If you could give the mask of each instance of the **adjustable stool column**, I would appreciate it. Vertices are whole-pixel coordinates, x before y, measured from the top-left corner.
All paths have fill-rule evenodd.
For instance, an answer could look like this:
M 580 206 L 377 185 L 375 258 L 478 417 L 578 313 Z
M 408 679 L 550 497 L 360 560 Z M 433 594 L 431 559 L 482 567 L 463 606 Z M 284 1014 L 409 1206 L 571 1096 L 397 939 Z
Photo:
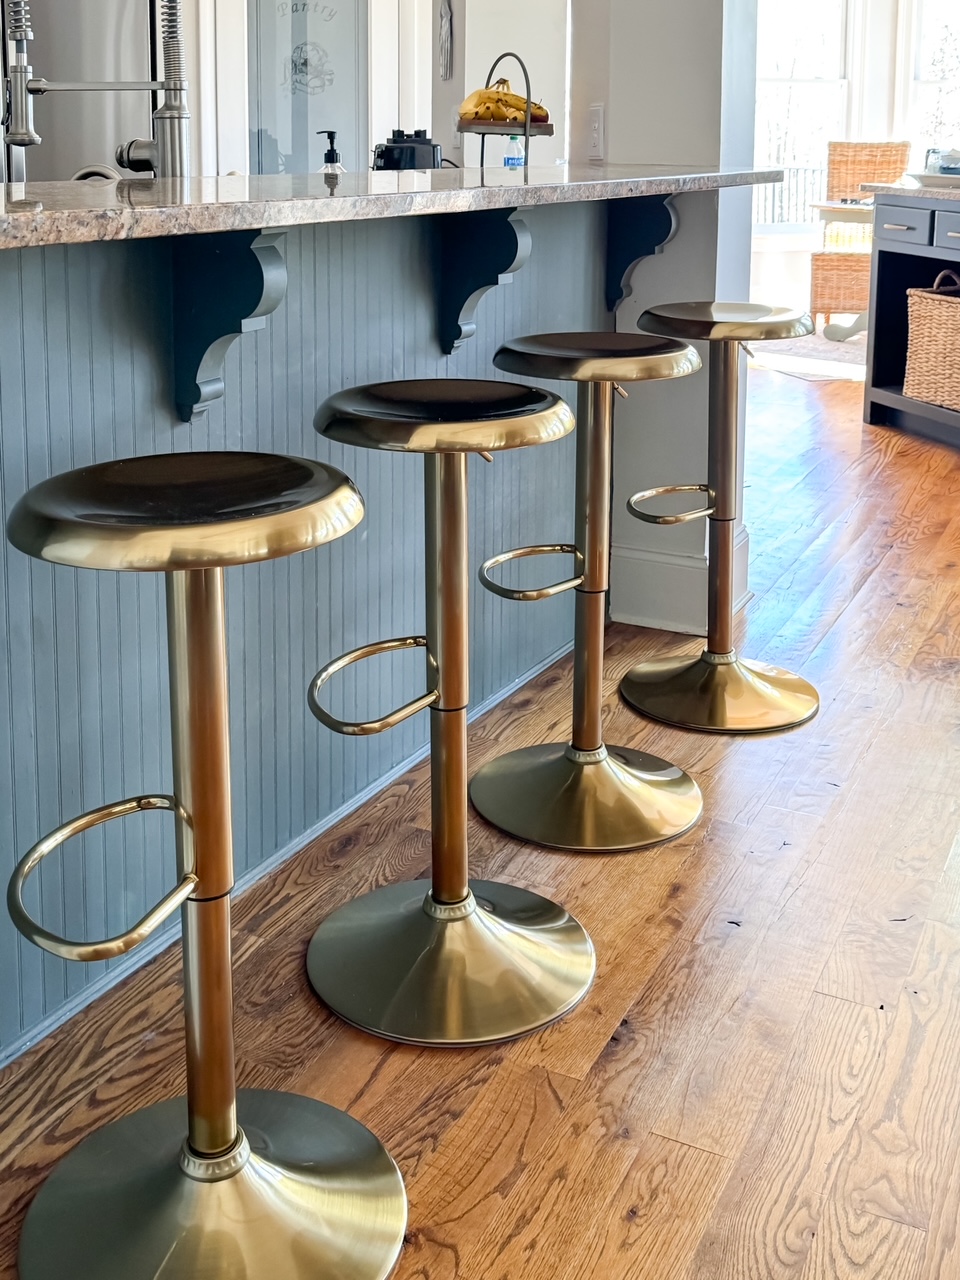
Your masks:
M 336 394 L 317 412 L 316 427 L 327 437 L 360 447 L 422 453 L 425 465 L 427 634 L 368 645 L 330 663 L 313 679 L 308 698 L 315 716 L 336 732 L 351 735 L 378 734 L 426 708 L 431 708 L 432 881 L 387 885 L 348 904 L 323 921 L 309 947 L 307 966 L 312 987 L 331 1009 L 353 1025 L 394 1040 L 435 1045 L 473 1045 L 511 1039 L 543 1027 L 572 1009 L 589 990 L 595 971 L 594 947 L 580 924 L 561 907 L 533 893 L 509 885 L 468 879 L 467 814 L 467 719 L 469 659 L 469 593 L 467 455 L 544 444 L 569 434 L 575 423 L 566 403 L 550 393 L 500 382 L 439 380 L 379 384 Z M 374 654 L 417 647 L 426 649 L 428 693 L 373 723 L 345 723 L 319 705 L 320 690 L 337 670 Z
M 613 417 L 613 394 L 619 383 L 680 377 L 698 370 L 701 362 L 693 349 L 680 342 L 618 333 L 545 334 L 513 340 L 498 351 L 494 364 L 512 373 L 578 382 L 576 546 L 529 547 L 499 555 L 482 566 L 480 577 L 486 588 L 512 601 L 537 600 L 571 588 L 576 590 L 576 607 L 573 730 L 571 743 L 528 747 L 496 758 L 481 769 L 471 781 L 470 797 L 478 812 L 497 827 L 525 840 L 562 850 L 617 853 L 677 837 L 696 823 L 702 813 L 702 798 L 696 783 L 678 767 L 644 752 L 604 745 L 602 722 L 605 617 L 609 576 Z M 515 591 L 498 585 L 490 575 L 494 567 L 519 556 L 574 553 L 579 573 L 574 579 L 539 590 Z
M 696 488 L 708 491 L 710 508 L 681 517 L 709 516 L 708 589 L 708 640 L 702 656 L 653 660 L 634 667 L 622 681 L 621 692 L 626 701 L 647 716 L 677 726 L 711 732 L 754 733 L 799 726 L 816 714 L 819 706 L 818 692 L 805 680 L 784 669 L 739 658 L 734 646 L 734 536 L 737 506 L 738 438 L 740 344 L 802 336 L 814 332 L 809 316 L 786 309 L 745 303 L 678 303 L 653 308 L 643 313 L 638 324 L 643 331 L 677 338 L 710 342 L 709 449 L 707 486 L 670 486 L 637 493 L 627 505 L 636 518 L 655 524 L 675 523 L 677 517 L 661 517 L 645 512 L 639 504 L 653 496 Z
M 376 1138 L 350 1116 L 306 1097 L 235 1087 L 230 917 L 233 870 L 223 568 L 299 553 L 341 537 L 363 519 L 363 500 L 343 473 L 309 460 L 254 453 L 185 453 L 136 458 L 83 468 L 42 482 L 19 500 L 8 523 L 9 540 L 26 554 L 71 567 L 166 573 L 174 795 L 140 797 L 99 808 L 64 825 L 30 849 L 11 879 L 7 902 L 15 925 L 29 940 L 62 959 L 94 962 L 130 952 L 181 906 L 186 1027 L 187 1097 L 158 1103 L 109 1125 L 82 1141 L 53 1171 L 29 1209 L 20 1242 L 19 1273 L 23 1280 L 215 1280 L 236 1278 L 385 1280 L 400 1253 L 406 1219 L 406 1198 L 397 1167 Z M 99 942 L 69 942 L 48 932 L 26 913 L 23 887 L 42 861 L 69 838 L 116 818 L 154 809 L 175 814 L 180 883 L 128 933 Z

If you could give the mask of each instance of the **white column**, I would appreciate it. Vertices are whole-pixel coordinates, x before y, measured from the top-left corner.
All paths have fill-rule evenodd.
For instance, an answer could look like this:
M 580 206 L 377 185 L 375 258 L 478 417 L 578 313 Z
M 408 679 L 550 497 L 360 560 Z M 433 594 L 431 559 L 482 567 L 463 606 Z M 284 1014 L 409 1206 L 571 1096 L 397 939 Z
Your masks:
M 585 138 L 579 114 L 603 83 L 602 57 L 590 32 L 609 23 L 606 119 L 607 164 L 664 164 L 676 169 L 752 165 L 755 86 L 756 0 L 598 0 L 574 0 L 574 85 L 580 85 L 580 49 L 584 49 L 587 92 L 575 91 L 572 136 Z M 633 492 L 658 485 L 705 482 L 707 458 L 707 384 L 705 372 L 673 382 L 637 386 L 617 404 L 611 596 L 614 619 L 695 634 L 706 633 L 706 531 L 703 522 L 665 528 L 644 524 L 627 515 L 624 503 Z M 634 272 L 630 295 L 617 313 L 617 329 L 632 333 L 643 309 L 658 302 L 749 297 L 751 194 L 746 190 L 720 193 L 693 193 L 676 198 L 679 232 L 663 252 L 642 262 Z M 748 536 L 742 526 L 738 534 L 739 604 L 747 602 Z
M 192 169 L 197 176 L 212 176 L 234 172 L 249 173 L 249 81 L 247 7 L 246 0 L 184 0 L 183 20 L 188 72 Z

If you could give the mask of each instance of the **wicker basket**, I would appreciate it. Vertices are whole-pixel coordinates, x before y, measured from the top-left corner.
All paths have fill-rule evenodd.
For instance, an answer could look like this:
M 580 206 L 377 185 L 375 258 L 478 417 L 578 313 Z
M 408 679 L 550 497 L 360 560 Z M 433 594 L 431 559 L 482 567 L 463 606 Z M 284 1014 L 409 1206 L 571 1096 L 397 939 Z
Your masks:
M 867 310 L 869 305 L 871 258 L 870 253 L 816 252 L 812 254 L 811 291 L 810 311 L 814 316 L 838 313 L 859 313 Z
M 830 142 L 828 146 L 827 200 L 862 199 L 861 183 L 895 184 L 902 178 L 909 162 L 911 142 L 868 143 L 864 142 Z
M 960 277 L 949 270 L 940 273 L 931 289 L 908 288 L 909 333 L 904 395 L 914 399 L 960 412 Z M 954 283 L 944 284 L 949 279 Z
M 871 261 L 869 254 L 872 236 L 869 226 L 855 227 L 839 222 L 827 225 L 824 251 L 812 253 L 811 292 L 811 311 L 813 316 L 865 312 L 869 305 Z M 861 183 L 896 183 L 908 165 L 911 143 L 830 142 L 828 146 L 827 201 L 862 200 Z M 853 245 L 862 242 L 862 252 L 857 252 Z

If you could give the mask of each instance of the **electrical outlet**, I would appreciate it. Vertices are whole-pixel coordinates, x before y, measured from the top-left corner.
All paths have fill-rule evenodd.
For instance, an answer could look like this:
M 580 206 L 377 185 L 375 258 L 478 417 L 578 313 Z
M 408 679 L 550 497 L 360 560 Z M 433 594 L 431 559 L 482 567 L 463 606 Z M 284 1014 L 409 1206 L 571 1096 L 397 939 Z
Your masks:
M 588 138 L 588 159 L 593 160 L 600 160 L 604 159 L 605 149 L 604 104 L 591 104 L 588 110 L 589 133 Z
M 451 121 L 453 138 L 451 146 L 452 150 L 460 150 L 462 146 L 462 136 L 458 128 L 460 117 L 459 108 L 452 108 Z

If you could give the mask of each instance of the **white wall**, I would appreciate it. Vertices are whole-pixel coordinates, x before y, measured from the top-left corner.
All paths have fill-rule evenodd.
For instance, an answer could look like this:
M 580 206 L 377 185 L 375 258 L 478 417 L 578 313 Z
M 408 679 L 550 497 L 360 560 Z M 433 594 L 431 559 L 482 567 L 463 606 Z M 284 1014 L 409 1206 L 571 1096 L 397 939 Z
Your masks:
M 441 145 L 443 154 L 458 164 L 462 163 L 462 151 L 461 138 L 457 131 L 455 122 L 460 104 L 466 96 L 465 61 L 466 0 L 452 0 L 453 28 L 453 65 L 451 78 L 445 81 L 440 79 L 438 57 L 434 60 L 433 77 L 433 139 Z M 432 37 L 433 49 L 437 51 L 439 42 L 439 3 L 434 3 Z
M 369 0 L 369 40 L 368 59 L 369 71 L 370 151 L 379 142 L 386 141 L 397 128 L 412 132 L 417 129 L 431 129 L 434 56 L 434 42 L 431 0 Z
M 572 0 L 571 15 L 571 40 L 572 54 L 570 112 L 570 157 L 572 163 L 583 163 L 588 159 L 589 109 L 591 105 L 600 104 L 608 111 L 610 102 L 610 0 Z
M 400 102 L 399 79 L 400 38 L 399 31 L 399 8 L 397 0 L 369 0 L 369 30 L 368 41 L 370 145 L 386 139 L 395 128 L 399 127 Z
M 565 160 L 568 155 L 567 107 L 570 49 L 570 0 L 465 0 L 464 65 L 466 94 L 483 86 L 488 72 L 498 55 L 510 50 L 523 58 L 529 70 L 534 98 L 544 104 L 550 112 L 556 131 L 554 138 L 539 138 L 532 141 L 531 164 L 546 165 Z M 506 60 L 497 74 L 509 78 L 513 91 L 524 94 L 523 74 L 514 60 Z M 479 140 L 476 136 L 464 138 L 464 164 L 479 164 Z M 487 163 L 501 163 L 504 145 L 498 137 L 487 142 Z
M 409 132 L 419 129 L 430 130 L 432 111 L 432 86 L 433 68 L 436 61 L 432 36 L 432 0 L 400 0 L 400 42 L 398 64 L 400 91 L 400 106 L 399 117 L 394 126 Z M 372 141 L 381 141 L 377 135 Z
M 615 163 L 685 164 L 708 167 L 719 163 L 721 75 L 724 1 L 717 0 L 610 0 L 611 42 L 610 77 L 612 98 L 607 113 L 608 162 Z
M 247 21 L 246 0 L 184 0 L 184 14 L 191 92 L 193 163 L 195 172 L 205 175 L 249 172 L 249 111 Z
M 571 0 L 571 35 L 572 59 L 570 93 L 570 158 L 572 164 L 580 164 L 589 159 L 589 112 L 592 105 L 599 104 L 607 111 L 611 94 L 611 7 L 608 0 Z
M 608 162 L 662 164 L 680 168 L 750 167 L 752 163 L 756 48 L 756 0 L 609 0 L 610 73 L 607 106 Z M 630 399 L 617 405 L 611 607 L 615 619 L 699 634 L 706 632 L 706 528 L 700 522 L 662 528 L 641 523 L 625 514 L 625 503 L 632 492 L 659 485 L 706 482 L 708 380 L 705 372 L 673 382 L 633 388 Z M 632 333 L 645 306 L 675 300 L 749 297 L 751 208 L 750 189 L 682 196 L 675 200 L 680 230 L 662 253 L 641 262 L 633 274 L 631 294 L 617 313 L 617 329 Z M 747 600 L 748 535 L 741 527 L 737 542 L 737 593 L 740 604 Z M 590 62 L 595 76 L 598 59 L 595 49 Z

